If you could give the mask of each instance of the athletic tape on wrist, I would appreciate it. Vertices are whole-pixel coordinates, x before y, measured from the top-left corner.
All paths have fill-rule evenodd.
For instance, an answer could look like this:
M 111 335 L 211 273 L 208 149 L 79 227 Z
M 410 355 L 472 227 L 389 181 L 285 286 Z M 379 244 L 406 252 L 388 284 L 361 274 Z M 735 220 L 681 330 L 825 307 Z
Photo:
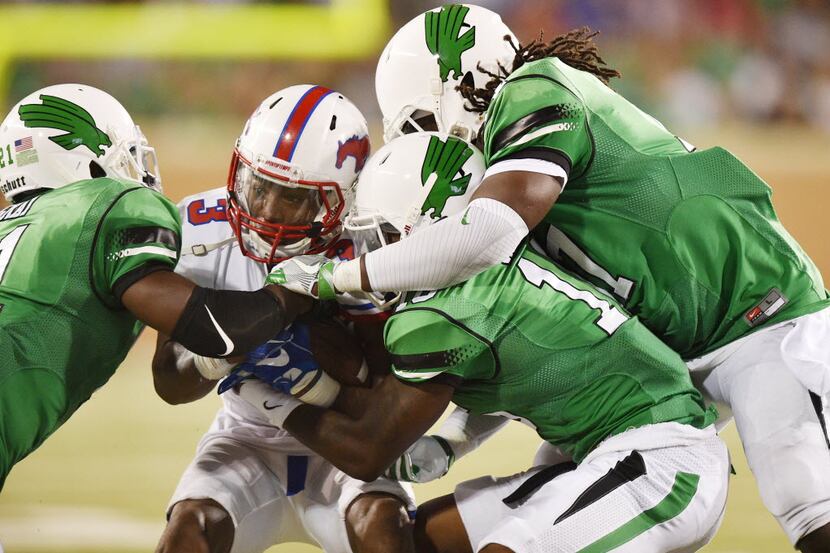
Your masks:
M 293 396 L 305 403 L 316 406 L 326 408 L 333 404 L 340 391 L 340 384 L 329 375 L 319 368 L 316 373 L 307 375 L 297 384 L 290 390 Z
M 360 258 L 355 259 L 337 264 L 334 268 L 332 279 L 334 287 L 338 293 L 362 291 L 361 272 L 361 265 Z
M 231 370 L 237 365 L 229 362 L 226 359 L 201 356 L 202 355 L 192 354 L 194 363 L 200 375 L 207 380 L 218 380 L 228 375 Z

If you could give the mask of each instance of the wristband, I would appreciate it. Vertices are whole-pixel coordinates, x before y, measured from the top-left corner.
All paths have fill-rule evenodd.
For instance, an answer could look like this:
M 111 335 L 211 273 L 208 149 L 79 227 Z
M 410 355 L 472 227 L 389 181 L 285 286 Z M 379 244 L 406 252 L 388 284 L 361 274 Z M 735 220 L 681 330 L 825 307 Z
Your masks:
M 333 404 L 339 393 L 341 388 L 339 383 L 321 369 L 319 369 L 314 373 L 310 373 L 303 377 L 300 381 L 291 388 L 291 395 L 305 403 L 316 406 L 326 408 Z
M 208 380 L 218 380 L 227 376 L 236 365 L 227 361 L 226 359 L 209 357 L 193 354 L 193 361 L 199 374 L 204 378 Z
M 359 256 L 358 258 L 336 264 L 332 276 L 333 285 L 337 293 L 352 292 L 358 292 L 362 291 L 361 269 L 361 262 Z

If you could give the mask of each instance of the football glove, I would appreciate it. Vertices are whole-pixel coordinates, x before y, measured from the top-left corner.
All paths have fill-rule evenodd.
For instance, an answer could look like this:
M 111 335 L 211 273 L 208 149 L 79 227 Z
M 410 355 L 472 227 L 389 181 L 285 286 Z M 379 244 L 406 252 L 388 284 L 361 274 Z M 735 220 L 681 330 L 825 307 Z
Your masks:
M 309 325 L 296 322 L 272 339 L 250 352 L 246 360 L 235 368 L 232 374 L 221 383 L 218 390 L 220 394 L 235 386 L 251 375 L 268 384 L 272 389 L 292 395 L 307 403 L 327 408 L 333 402 L 340 390 L 339 384 L 322 370 L 311 352 Z
M 291 412 L 304 403 L 289 395 L 274 389 L 264 382 L 250 375 L 239 382 L 235 392 L 253 407 L 272 425 L 283 429 L 285 421 Z
M 277 264 L 266 278 L 266 284 L 277 284 L 286 288 L 291 291 L 323 300 L 331 300 L 335 298 L 336 292 L 333 282 L 333 273 L 338 261 L 333 261 L 322 255 L 301 255 L 283 261 Z
M 455 454 L 447 441 L 438 436 L 431 436 L 427 435 L 420 438 L 384 472 L 384 476 L 390 479 L 415 483 L 426 483 L 440 478 L 446 474 L 455 460 Z

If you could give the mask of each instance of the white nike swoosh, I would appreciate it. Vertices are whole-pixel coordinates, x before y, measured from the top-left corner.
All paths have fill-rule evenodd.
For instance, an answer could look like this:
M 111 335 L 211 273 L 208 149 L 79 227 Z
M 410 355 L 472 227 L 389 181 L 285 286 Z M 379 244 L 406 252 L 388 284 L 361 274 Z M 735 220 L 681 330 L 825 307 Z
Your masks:
M 290 357 L 284 349 L 281 349 L 276 357 L 272 357 L 266 358 L 259 362 L 258 365 L 264 365 L 278 367 L 283 367 L 287 365 L 290 361 Z
M 304 263 L 298 260 L 294 260 L 295 265 L 305 272 L 309 274 L 314 274 L 318 272 L 319 266 L 311 266 Z
M 230 338 L 220 326 L 209 309 L 207 305 L 204 305 L 212 322 L 224 343 L 227 349 L 227 350 L 219 356 L 226 356 L 230 354 L 234 349 L 234 345 Z

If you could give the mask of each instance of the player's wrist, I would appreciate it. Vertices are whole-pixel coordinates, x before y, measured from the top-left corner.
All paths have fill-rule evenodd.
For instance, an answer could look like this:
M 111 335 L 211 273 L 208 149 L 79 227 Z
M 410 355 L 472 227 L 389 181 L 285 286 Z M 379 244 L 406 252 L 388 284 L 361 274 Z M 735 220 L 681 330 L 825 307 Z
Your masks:
M 443 451 L 446 456 L 446 466 L 447 472 L 454 463 L 456 459 L 456 455 L 451 445 L 447 440 L 442 437 L 438 435 L 430 435 L 431 438 L 434 439 Z
M 362 291 L 361 270 L 361 262 L 359 258 L 347 261 L 333 264 L 331 275 L 331 283 L 336 293 L 357 292 Z
M 338 290 L 334 283 L 334 275 L 340 263 L 328 262 L 320 266 L 317 276 L 316 289 L 311 291 L 318 299 L 325 300 L 331 300 L 335 298 L 338 293 Z
M 341 385 L 329 375 L 319 368 L 315 373 L 310 373 L 291 388 L 291 395 L 296 398 L 307 404 L 313 405 L 324 408 L 330 407 L 338 397 L 341 389 Z
M 218 380 L 227 376 L 238 363 L 230 361 L 224 358 L 216 358 L 193 354 L 192 360 L 199 374 L 204 378 L 208 380 Z
M 305 403 L 287 394 L 277 391 L 258 379 L 247 379 L 242 382 L 237 389 L 239 396 L 251 405 L 273 426 L 283 428 L 288 417 L 293 411 Z

